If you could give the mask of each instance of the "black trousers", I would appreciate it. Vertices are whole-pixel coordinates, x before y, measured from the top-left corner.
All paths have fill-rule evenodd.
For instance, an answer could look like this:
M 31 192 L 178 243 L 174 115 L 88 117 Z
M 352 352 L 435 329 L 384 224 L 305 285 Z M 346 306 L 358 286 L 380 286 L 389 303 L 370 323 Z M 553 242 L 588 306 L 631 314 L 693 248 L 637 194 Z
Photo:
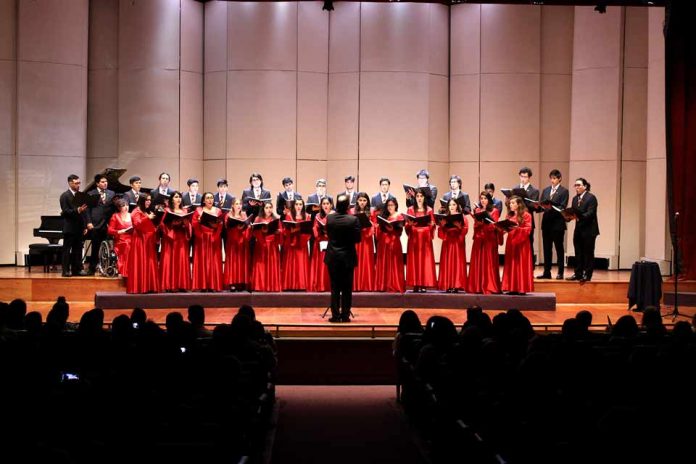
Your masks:
M 348 319 L 350 315 L 352 304 L 352 293 L 354 268 L 335 264 L 329 267 L 329 273 L 331 284 L 331 312 L 333 318 L 337 318 Z
M 544 275 L 551 275 L 552 259 L 552 250 L 555 248 L 557 256 L 558 275 L 564 275 L 564 243 L 565 229 L 555 230 L 546 230 L 542 229 L 543 252 L 544 260 Z
M 70 271 L 73 273 L 79 273 L 82 269 L 83 234 L 79 233 L 63 233 L 62 268 L 64 274 Z
M 585 276 L 583 277 L 590 279 L 592 278 L 593 270 L 596 236 L 590 236 L 579 233 L 576 228 L 573 239 L 576 263 L 575 268 L 575 276 Z
M 89 267 L 91 271 L 95 270 L 99 262 L 99 252 L 101 244 L 107 237 L 107 232 L 106 228 L 102 228 L 98 229 L 93 229 L 90 231 L 91 249 L 89 260 Z

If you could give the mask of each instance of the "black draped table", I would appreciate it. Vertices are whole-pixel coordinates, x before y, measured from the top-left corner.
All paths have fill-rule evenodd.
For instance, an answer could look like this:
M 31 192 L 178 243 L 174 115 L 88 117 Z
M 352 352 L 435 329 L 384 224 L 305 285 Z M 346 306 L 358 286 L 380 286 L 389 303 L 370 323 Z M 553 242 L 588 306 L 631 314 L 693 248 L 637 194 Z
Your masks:
M 638 261 L 633 264 L 630 279 L 628 290 L 628 308 L 629 310 L 636 306 L 635 311 L 644 311 L 646 307 L 653 306 L 659 309 L 662 295 L 662 278 L 660 269 L 658 264 L 654 262 L 642 261 Z

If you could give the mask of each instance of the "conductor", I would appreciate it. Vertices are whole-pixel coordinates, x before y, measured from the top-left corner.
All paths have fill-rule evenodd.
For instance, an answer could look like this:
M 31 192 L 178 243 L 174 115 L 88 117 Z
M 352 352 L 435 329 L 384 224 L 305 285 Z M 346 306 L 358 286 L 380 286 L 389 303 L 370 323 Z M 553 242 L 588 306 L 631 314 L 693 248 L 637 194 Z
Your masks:
M 350 201 L 347 194 L 343 193 L 337 196 L 336 209 L 336 214 L 328 214 L 327 219 L 327 233 L 329 240 L 325 257 L 325 263 L 328 268 L 331 285 L 331 307 L 332 317 L 328 320 L 332 322 L 350 322 L 350 314 L 352 302 L 353 272 L 357 264 L 357 256 L 355 246 L 361 239 L 359 220 L 356 216 L 347 214 Z

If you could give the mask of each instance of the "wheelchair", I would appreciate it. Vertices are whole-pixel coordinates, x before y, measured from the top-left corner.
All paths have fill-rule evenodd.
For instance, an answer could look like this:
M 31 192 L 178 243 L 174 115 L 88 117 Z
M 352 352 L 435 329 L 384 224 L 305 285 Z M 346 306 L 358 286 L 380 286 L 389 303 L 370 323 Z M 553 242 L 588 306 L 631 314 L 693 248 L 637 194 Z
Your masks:
M 115 277 L 118 275 L 117 258 L 115 251 L 114 252 L 113 240 L 107 239 L 101 243 L 98 256 L 99 258 L 96 271 L 101 275 L 107 277 Z

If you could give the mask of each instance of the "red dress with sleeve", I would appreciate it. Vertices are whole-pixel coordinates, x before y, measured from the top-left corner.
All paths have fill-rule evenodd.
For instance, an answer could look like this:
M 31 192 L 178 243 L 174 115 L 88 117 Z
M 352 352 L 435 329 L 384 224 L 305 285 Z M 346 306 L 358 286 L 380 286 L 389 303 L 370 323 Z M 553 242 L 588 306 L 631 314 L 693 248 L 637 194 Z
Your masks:
M 320 250 L 321 242 L 328 242 L 328 238 L 325 227 L 327 217 L 321 218 L 321 214 L 316 214 L 314 221 L 313 230 L 314 240 L 310 262 L 310 276 L 309 291 L 314 292 L 327 292 L 331 290 L 328 269 L 324 262 L 325 250 Z
M 402 228 L 396 228 L 390 231 L 383 231 L 380 226 L 376 229 L 377 237 L 377 250 L 375 290 L 385 292 L 405 293 L 404 267 L 403 254 L 400 237 L 403 230 Z M 397 214 L 389 220 L 404 220 L 403 215 Z
M 133 234 L 128 261 L 128 276 L 126 284 L 127 293 L 146 293 L 159 291 L 159 281 L 157 261 L 157 229 L 154 224 L 147 215 L 138 208 L 135 208 L 131 214 L 131 218 L 133 225 Z
M 465 239 L 468 229 L 468 222 L 466 216 L 463 216 L 464 222 L 461 228 L 455 226 L 448 227 L 438 226 L 438 236 L 442 241 L 439 270 L 438 289 L 443 290 L 455 289 L 458 290 L 467 290 L 466 254 Z
M 474 235 L 469 268 L 467 291 L 471 293 L 494 294 L 501 293 L 501 289 L 499 269 L 498 246 L 498 233 L 495 225 L 474 220 Z M 494 221 L 498 221 L 499 217 L 499 212 L 495 208 L 489 213 Z M 477 213 L 484 210 L 480 208 L 476 208 L 474 212 Z
M 225 251 L 224 282 L 225 286 L 233 286 L 237 287 L 246 286 L 250 280 L 250 257 L 249 240 L 251 236 L 251 231 L 249 225 L 243 225 L 229 226 L 229 223 L 225 229 Z M 243 211 L 239 219 L 246 220 L 247 216 Z
M 502 288 L 504 292 L 526 293 L 534 291 L 533 269 L 529 264 L 531 261 L 531 245 L 529 239 L 529 235 L 531 230 L 532 220 L 530 213 L 524 212 L 522 223 L 517 227 L 508 232 L 505 248 L 505 260 L 503 272 Z
M 132 219 L 127 221 L 123 220 L 120 214 L 117 213 L 112 216 L 108 225 L 108 235 L 113 237 L 114 252 L 117 258 L 117 266 L 119 275 L 126 278 L 128 275 L 128 263 L 131 244 L 133 233 L 133 229 L 131 229 L 127 232 L 122 234 L 118 234 L 118 231 L 132 227 Z
M 202 214 L 208 214 L 203 212 L 203 208 L 198 208 L 192 217 L 192 226 L 194 235 L 193 258 L 193 270 L 192 289 L 197 290 L 222 291 L 223 286 L 222 241 L 221 235 L 222 235 L 223 224 L 221 220 L 211 227 L 200 223 Z M 223 215 L 222 211 L 216 207 L 216 216 L 221 219 Z
M 283 234 L 282 261 L 282 290 L 306 290 L 309 286 L 310 279 L 309 268 L 309 251 L 308 244 L 311 234 L 301 233 L 299 227 L 283 227 Z M 288 213 L 284 220 L 293 221 L 310 220 L 310 216 L 306 214 L 300 219 L 294 218 Z
M 374 243 L 373 239 L 375 231 L 375 225 L 371 220 L 372 226 L 361 229 L 361 241 L 356 245 L 357 261 L 357 266 L 354 271 L 353 290 L 365 292 L 375 291 L 375 262 Z
M 160 270 L 161 288 L 162 291 L 187 291 L 191 289 L 191 278 L 189 254 L 190 248 L 190 241 L 192 232 L 191 228 L 190 215 L 189 218 L 174 219 L 170 226 L 167 225 L 164 218 L 160 224 L 161 238 Z M 172 214 L 168 208 L 165 212 L 165 216 Z
M 430 225 L 422 226 L 413 225 L 406 221 L 405 228 L 408 238 L 406 272 L 406 286 L 435 287 L 437 283 L 432 239 L 433 240 L 435 229 L 433 213 L 431 207 L 426 207 L 426 211 L 415 211 L 414 207 L 408 207 L 407 214 L 417 217 L 426 216 L 430 217 Z
M 252 269 L 250 287 L 254 291 L 280 292 L 282 283 L 281 278 L 281 265 L 279 249 L 281 230 L 280 228 L 275 234 L 267 234 L 260 227 L 252 231 L 255 238 L 252 261 Z M 274 218 L 264 219 L 257 217 L 254 223 L 265 222 L 270 222 Z

